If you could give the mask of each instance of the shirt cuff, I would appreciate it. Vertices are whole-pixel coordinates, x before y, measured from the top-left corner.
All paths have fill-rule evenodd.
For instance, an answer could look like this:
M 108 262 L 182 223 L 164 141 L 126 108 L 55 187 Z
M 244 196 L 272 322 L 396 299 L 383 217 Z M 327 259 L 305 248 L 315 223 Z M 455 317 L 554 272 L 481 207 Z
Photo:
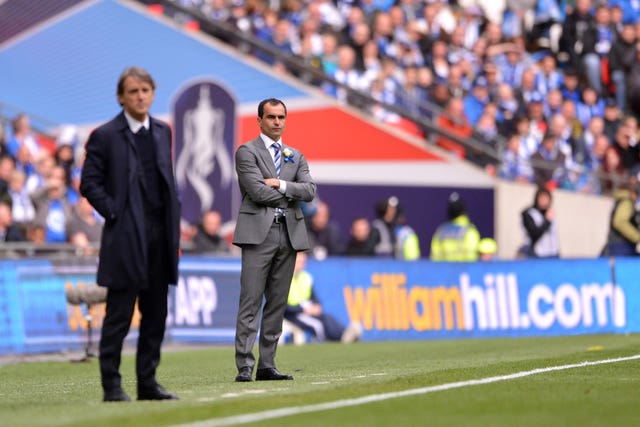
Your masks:
M 284 195 L 286 192 L 286 181 L 283 180 L 279 180 L 280 184 L 278 191 L 282 194 Z

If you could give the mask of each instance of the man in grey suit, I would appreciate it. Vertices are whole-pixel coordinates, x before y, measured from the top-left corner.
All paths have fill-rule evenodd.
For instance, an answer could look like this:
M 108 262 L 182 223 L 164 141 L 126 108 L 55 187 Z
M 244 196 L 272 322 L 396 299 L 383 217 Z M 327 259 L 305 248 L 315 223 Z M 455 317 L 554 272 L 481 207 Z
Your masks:
M 282 331 L 282 324 L 295 263 L 296 252 L 309 249 L 305 223 L 300 203 L 312 201 L 316 193 L 316 185 L 310 175 L 308 165 L 302 153 L 292 147 L 283 145 L 281 137 L 284 132 L 287 112 L 286 107 L 281 100 L 270 98 L 259 103 L 257 121 L 261 131 L 260 136 L 240 146 L 236 152 L 236 167 L 242 199 L 236 226 L 233 243 L 242 249 L 241 289 L 236 329 L 235 358 L 238 374 L 235 379 L 238 383 L 252 381 L 255 358 L 252 350 L 260 327 L 259 357 L 255 380 L 293 380 L 292 376 L 278 372 L 275 365 L 275 356 L 278 340 Z M 264 303 L 261 320 L 259 316 L 264 297 Z

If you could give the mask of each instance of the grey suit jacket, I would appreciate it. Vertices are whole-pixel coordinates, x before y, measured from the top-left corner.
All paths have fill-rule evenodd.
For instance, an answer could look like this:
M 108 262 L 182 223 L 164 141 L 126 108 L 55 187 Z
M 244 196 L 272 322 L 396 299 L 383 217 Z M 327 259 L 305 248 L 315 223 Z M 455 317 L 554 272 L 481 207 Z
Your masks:
M 236 167 L 242 198 L 234 235 L 233 244 L 240 246 L 247 244 L 259 244 L 264 241 L 270 228 L 273 223 L 276 207 L 282 208 L 285 212 L 288 234 L 293 248 L 297 250 L 304 250 L 309 249 L 309 245 L 304 218 L 300 205 L 300 201 L 311 202 L 316 195 L 316 186 L 310 174 L 307 162 L 301 152 L 291 147 L 283 145 L 282 152 L 288 149 L 292 152 L 291 161 L 285 161 L 283 156 L 281 167 L 280 179 L 286 181 L 286 193 L 282 194 L 277 190 L 266 185 L 263 180 L 276 177 L 274 162 L 262 139 L 259 137 L 240 146 L 236 152 Z

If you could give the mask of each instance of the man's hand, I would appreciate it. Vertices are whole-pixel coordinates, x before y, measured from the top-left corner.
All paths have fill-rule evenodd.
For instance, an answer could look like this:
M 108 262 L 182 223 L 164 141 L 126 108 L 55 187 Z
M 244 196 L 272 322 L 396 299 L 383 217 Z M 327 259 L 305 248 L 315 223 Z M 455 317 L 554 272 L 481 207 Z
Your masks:
M 640 254 L 640 242 L 638 242 L 635 247 L 635 249 L 636 253 Z
M 271 187 L 277 190 L 278 189 L 280 188 L 280 180 L 276 178 L 266 178 L 265 180 L 264 178 L 264 183 L 270 187 Z

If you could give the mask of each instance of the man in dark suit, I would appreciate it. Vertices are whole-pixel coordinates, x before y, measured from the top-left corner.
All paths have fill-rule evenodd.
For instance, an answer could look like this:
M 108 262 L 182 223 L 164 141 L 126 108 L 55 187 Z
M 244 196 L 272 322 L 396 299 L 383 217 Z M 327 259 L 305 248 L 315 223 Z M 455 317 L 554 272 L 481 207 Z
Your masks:
M 236 153 L 236 167 L 242 199 L 236 226 L 233 243 L 242 249 L 241 289 L 236 329 L 235 358 L 238 374 L 234 380 L 241 382 L 251 381 L 255 360 L 252 350 L 260 325 L 259 357 L 255 380 L 293 380 L 292 376 L 278 372 L 275 365 L 275 356 L 278 340 L 282 331 L 282 324 L 297 251 L 307 250 L 309 246 L 304 218 L 300 203 L 312 201 L 316 193 L 316 185 L 311 178 L 306 160 L 299 151 L 289 146 L 284 146 L 281 139 L 285 126 L 287 111 L 283 101 L 271 98 L 259 103 L 257 121 L 261 131 L 260 136 L 240 146 Z M 264 302 L 261 320 L 259 314 L 264 297 Z
M 137 300 L 141 317 L 136 359 L 137 393 L 138 400 L 155 400 L 178 399 L 175 395 L 164 390 L 156 381 L 155 374 L 160 361 L 160 350 L 166 324 L 168 285 L 177 283 L 179 239 L 179 207 L 172 164 L 172 135 L 168 125 L 149 116 L 148 111 L 154 99 L 155 82 L 146 71 L 136 67 L 124 69 L 117 86 L 117 100 L 124 110 L 112 120 L 92 131 L 86 146 L 86 156 L 82 173 L 80 191 L 105 219 L 101 243 L 97 279 L 97 283 L 108 288 L 106 310 L 100 342 L 100 369 L 105 401 L 129 401 L 129 396 L 122 390 L 119 369 L 123 342 L 128 332 Z

